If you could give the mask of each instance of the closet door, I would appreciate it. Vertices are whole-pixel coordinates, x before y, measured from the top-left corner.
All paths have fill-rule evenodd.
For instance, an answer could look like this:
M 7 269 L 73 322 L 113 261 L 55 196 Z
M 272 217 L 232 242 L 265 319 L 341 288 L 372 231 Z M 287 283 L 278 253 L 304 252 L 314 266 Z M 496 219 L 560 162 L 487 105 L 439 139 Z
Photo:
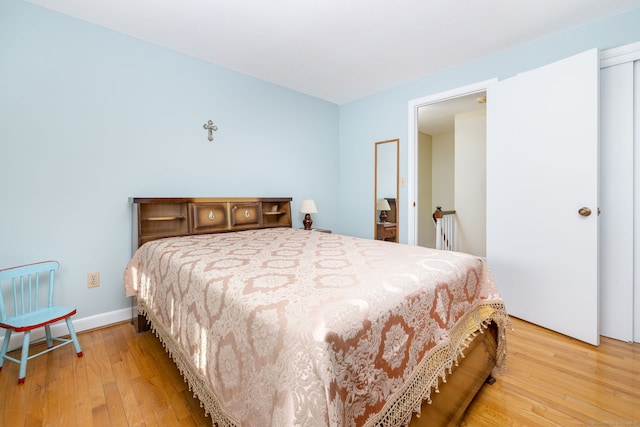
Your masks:
M 640 250 L 634 250 L 634 265 L 639 267 L 634 269 L 634 342 L 640 342 Z M 639 107 L 634 108 L 634 145 L 640 140 L 640 60 L 636 60 L 634 64 L 634 104 Z M 636 191 L 634 195 L 634 212 L 640 212 L 640 145 L 634 151 L 634 170 L 634 183 Z M 634 248 L 640 248 L 640 219 L 638 215 L 634 215 Z
M 601 69 L 601 136 L 600 161 L 601 172 L 600 181 L 602 214 L 600 220 L 600 275 L 601 293 L 600 304 L 601 314 L 600 318 L 601 335 L 625 341 L 633 341 L 633 302 L 634 213 L 634 66 L 632 61 Z
M 487 90 L 487 258 L 509 314 L 595 345 L 599 344 L 598 305 L 598 101 L 599 68 L 598 53 L 595 49 L 499 82 Z
M 634 269 L 634 278 L 633 282 L 634 290 L 634 309 L 633 342 L 640 342 L 640 249 L 634 251 L 633 265 L 639 267 Z M 633 113 L 633 127 L 636 140 L 640 140 L 640 59 L 634 63 L 634 104 L 636 107 Z M 640 212 L 640 145 L 634 152 L 635 160 L 634 158 L 636 172 L 634 172 L 634 183 L 636 190 L 634 197 L 634 212 Z M 633 234 L 634 244 L 634 248 L 640 248 L 640 219 L 638 215 L 634 215 Z

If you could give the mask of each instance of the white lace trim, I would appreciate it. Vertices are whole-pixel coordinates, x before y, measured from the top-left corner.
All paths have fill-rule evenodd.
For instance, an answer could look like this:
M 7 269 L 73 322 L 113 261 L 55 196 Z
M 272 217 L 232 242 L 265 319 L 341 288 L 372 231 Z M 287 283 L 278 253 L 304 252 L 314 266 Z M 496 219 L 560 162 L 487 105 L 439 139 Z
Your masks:
M 464 351 L 479 333 L 483 333 L 490 323 L 495 322 L 498 327 L 498 345 L 494 362 L 502 373 L 506 356 L 506 340 L 505 331 L 509 321 L 506 311 L 502 302 L 481 302 L 472 307 L 454 326 L 450 332 L 450 339 L 438 345 L 429 351 L 415 371 L 402 388 L 391 398 L 380 412 L 369 419 L 363 427 L 375 427 L 404 426 L 408 425 L 414 413 L 420 413 L 422 404 L 425 400 L 431 405 L 431 391 L 439 392 L 439 379 L 446 383 L 447 376 L 452 373 L 453 365 L 458 366 L 460 358 L 465 358 Z

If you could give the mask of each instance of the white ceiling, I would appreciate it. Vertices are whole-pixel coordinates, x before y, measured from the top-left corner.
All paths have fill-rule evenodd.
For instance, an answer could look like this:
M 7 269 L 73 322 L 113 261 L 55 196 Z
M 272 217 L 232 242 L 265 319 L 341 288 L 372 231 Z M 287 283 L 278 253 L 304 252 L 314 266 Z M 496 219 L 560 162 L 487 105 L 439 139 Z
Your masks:
M 342 104 L 499 51 L 635 8 L 640 7 L 640 0 L 315 0 L 26 0 L 31 3 L 50 9 L 280 85 L 338 104 Z
M 418 110 L 418 129 L 419 131 L 432 136 L 440 135 L 454 132 L 455 126 L 455 115 L 480 110 L 486 110 L 486 93 L 485 91 L 463 96 L 462 96 L 431 104 L 422 106 Z M 482 99 L 485 102 L 478 102 Z

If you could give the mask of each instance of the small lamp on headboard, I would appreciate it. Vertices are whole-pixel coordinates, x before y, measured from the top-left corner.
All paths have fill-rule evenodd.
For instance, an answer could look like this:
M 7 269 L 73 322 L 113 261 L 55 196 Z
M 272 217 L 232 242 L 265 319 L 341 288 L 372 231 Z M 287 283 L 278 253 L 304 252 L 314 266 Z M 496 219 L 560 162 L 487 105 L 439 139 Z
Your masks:
M 376 209 L 380 211 L 380 222 L 384 223 L 385 222 L 387 221 L 387 216 L 388 218 L 387 212 L 391 210 L 388 200 L 383 198 L 384 199 L 379 199 L 376 204 Z
M 310 199 L 305 199 L 302 203 L 300 210 L 300 212 L 305 214 L 303 222 L 305 230 L 310 230 L 313 222 L 311 218 L 310 214 L 318 212 L 315 204 L 314 200 Z

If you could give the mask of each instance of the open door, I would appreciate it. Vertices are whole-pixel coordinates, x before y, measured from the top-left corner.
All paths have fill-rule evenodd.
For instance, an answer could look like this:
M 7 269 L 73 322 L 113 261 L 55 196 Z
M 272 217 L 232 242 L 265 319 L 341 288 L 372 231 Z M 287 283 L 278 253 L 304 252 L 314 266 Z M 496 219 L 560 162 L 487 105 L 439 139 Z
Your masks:
M 599 73 L 598 50 L 594 49 L 502 81 L 489 87 L 487 97 L 487 259 L 510 314 L 517 317 L 595 345 L 599 345 L 598 310 L 598 95 Z

